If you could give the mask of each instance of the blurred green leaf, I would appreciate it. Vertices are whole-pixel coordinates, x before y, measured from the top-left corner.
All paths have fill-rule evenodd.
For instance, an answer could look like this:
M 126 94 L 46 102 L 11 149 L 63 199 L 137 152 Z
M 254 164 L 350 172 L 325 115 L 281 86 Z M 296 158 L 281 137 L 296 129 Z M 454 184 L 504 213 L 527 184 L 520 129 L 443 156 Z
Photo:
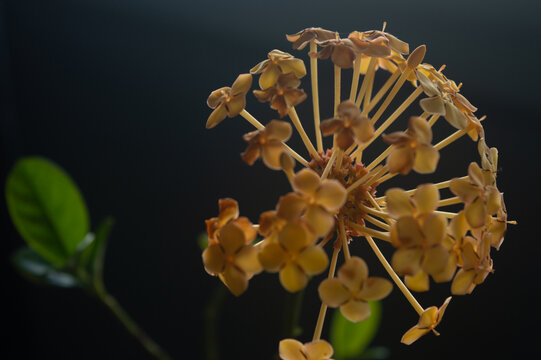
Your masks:
M 356 323 L 351 322 L 344 317 L 338 309 L 334 311 L 330 329 L 330 340 L 334 348 L 334 358 L 337 360 L 346 360 L 355 358 L 359 358 L 371 342 L 376 334 L 380 324 L 381 318 L 381 304 L 378 302 L 369 302 L 371 311 L 371 315 L 367 319 L 362 322 Z
M 79 286 L 79 281 L 72 275 L 57 268 L 42 257 L 32 249 L 28 247 L 25 247 L 18 250 L 13 254 L 12 259 L 14 265 L 19 272 L 26 278 L 39 284 L 44 284 L 67 288 Z
M 365 351 L 362 354 L 359 358 L 359 360 L 384 360 L 389 358 L 390 356 L 390 350 L 387 348 L 383 346 L 376 346 L 378 347 L 373 347 L 369 348 Z
M 97 278 L 101 279 L 103 272 L 103 264 L 109 236 L 115 221 L 112 217 L 108 217 L 101 222 L 95 233 L 90 233 L 87 235 L 93 239 L 85 249 L 81 252 L 78 263 L 79 268 L 84 268 L 88 269 L 93 278 Z
M 88 212 L 82 196 L 76 185 L 62 169 L 51 161 L 38 157 L 26 157 L 17 162 L 7 178 L 6 185 L 6 197 L 9 213 L 16 228 L 24 240 L 41 256 L 52 264 L 62 266 L 76 252 L 78 244 L 84 239 L 89 229 L 89 221 Z
M 209 240 L 207 234 L 205 233 L 200 233 L 197 239 L 198 246 L 199 246 L 202 251 L 203 251 L 207 248 L 209 244 Z

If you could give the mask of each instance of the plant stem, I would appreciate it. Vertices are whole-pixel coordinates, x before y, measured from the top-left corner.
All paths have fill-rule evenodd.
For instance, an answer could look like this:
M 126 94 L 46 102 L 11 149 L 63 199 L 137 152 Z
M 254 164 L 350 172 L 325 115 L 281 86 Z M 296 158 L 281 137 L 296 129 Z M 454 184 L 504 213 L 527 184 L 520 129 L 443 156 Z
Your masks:
M 300 315 L 300 311 L 302 304 L 304 293 L 304 289 L 294 293 L 286 293 L 286 302 L 284 314 L 283 334 L 283 338 L 294 338 L 299 335 L 297 332 L 299 319 Z
M 108 293 L 101 287 L 96 289 L 95 293 L 100 301 L 106 306 L 115 317 L 133 337 L 135 337 L 147 352 L 156 359 L 165 360 L 171 359 L 170 355 L 164 350 L 151 338 L 147 334 L 129 315 L 120 305 L 116 299 Z
M 211 299 L 206 306 L 204 312 L 205 342 L 205 356 L 206 360 L 217 360 L 220 358 L 218 330 L 218 318 L 221 306 L 228 295 L 228 291 L 226 287 L 221 284 L 214 290 Z

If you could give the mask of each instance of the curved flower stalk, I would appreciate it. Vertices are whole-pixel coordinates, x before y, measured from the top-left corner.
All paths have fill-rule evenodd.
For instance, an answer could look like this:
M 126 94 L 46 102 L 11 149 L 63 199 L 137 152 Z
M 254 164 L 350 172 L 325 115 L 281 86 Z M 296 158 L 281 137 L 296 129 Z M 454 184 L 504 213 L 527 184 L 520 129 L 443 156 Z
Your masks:
M 307 72 L 302 60 L 280 50 L 274 50 L 250 72 L 258 76 L 261 89 L 252 91 L 260 102 L 268 102 L 281 118 L 288 114 L 294 127 L 283 121 L 269 119 L 265 126 L 246 111 L 244 98 L 251 84 L 250 75 L 242 74 L 232 87 L 216 90 L 209 98 L 209 106 L 215 109 L 209 129 L 228 116 L 240 115 L 257 128 L 245 136 L 249 148 L 241 156 L 250 166 L 260 157 L 269 169 L 284 171 L 293 191 L 278 197 L 275 209 L 263 211 L 255 225 L 239 214 L 237 203 L 231 199 L 219 200 L 219 216 L 206 221 L 210 244 L 203 254 L 203 263 L 208 273 L 219 277 L 236 296 L 247 290 L 248 280 L 262 270 L 276 274 L 286 291 L 295 292 L 302 289 L 319 274 L 328 269 L 327 278 L 320 282 L 318 293 L 322 303 L 312 342 L 303 344 L 291 338 L 280 341 L 279 352 L 282 359 L 329 359 L 333 354 L 332 345 L 320 339 L 327 307 L 337 307 L 350 321 L 362 321 L 370 315 L 367 301 L 385 298 L 391 291 L 394 283 L 420 317 L 419 323 L 405 333 L 401 342 L 410 344 L 434 329 L 440 322 L 451 297 L 440 307 L 422 307 L 411 291 L 429 291 L 431 282 L 450 282 L 450 292 L 455 295 L 469 294 L 493 272 L 492 249 L 501 247 L 509 221 L 502 194 L 497 187 L 498 149 L 488 147 L 481 119 L 473 114 L 478 110 L 460 92 L 462 87 L 443 75 L 444 65 L 438 69 L 423 61 L 427 50 L 423 44 L 409 53 L 409 45 L 383 30 L 356 31 L 341 39 L 338 33 L 318 28 L 308 28 L 287 37 L 295 50 L 309 49 L 314 123 L 316 130 L 316 147 L 311 141 L 294 107 L 308 97 L 299 87 Z M 406 176 L 412 171 L 427 177 L 452 160 L 439 152 L 466 134 L 476 143 L 480 161 L 475 160 L 455 178 L 432 184 L 428 178 L 414 189 L 391 188 L 378 197 L 387 181 L 397 176 Z M 317 61 L 329 59 L 334 63 L 334 108 L 322 110 L 327 120 L 320 121 Z M 351 241 L 366 241 L 392 280 L 368 276 L 368 267 L 359 254 L 352 255 L 349 248 Z M 300 134 L 309 156 L 307 160 L 285 144 L 292 134 L 293 128 Z M 349 97 L 341 95 L 341 69 L 354 67 Z M 373 158 L 368 158 L 363 151 L 375 142 L 388 144 L 387 149 Z M 433 126 L 441 116 L 452 126 L 446 126 L 448 134 L 433 133 Z M 387 79 L 379 89 L 374 89 L 374 78 L 381 68 Z M 416 102 L 419 116 L 404 117 L 403 113 Z M 322 135 L 333 135 L 332 144 L 327 149 L 323 146 Z M 410 93 L 401 104 L 396 104 L 395 97 L 400 92 Z M 403 131 L 386 132 L 394 122 L 401 123 Z M 390 261 L 383 255 L 380 246 L 394 250 Z M 440 192 L 446 189 L 456 196 L 442 198 Z M 257 232 L 262 240 L 255 241 Z M 344 258 L 340 266 L 340 252 Z

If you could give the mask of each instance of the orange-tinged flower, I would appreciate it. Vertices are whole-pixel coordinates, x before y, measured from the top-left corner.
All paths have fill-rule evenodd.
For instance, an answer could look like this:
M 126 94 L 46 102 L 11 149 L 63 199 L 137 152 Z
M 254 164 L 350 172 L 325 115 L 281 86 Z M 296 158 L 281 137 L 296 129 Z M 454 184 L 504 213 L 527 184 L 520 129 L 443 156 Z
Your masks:
M 330 307 L 339 307 L 342 314 L 349 320 L 353 322 L 357 322 L 365 320 L 370 314 L 370 307 L 367 301 L 373 301 L 385 298 L 392 290 L 392 284 L 388 280 L 377 277 L 368 277 L 368 268 L 364 260 L 358 257 L 350 257 L 339 270 L 337 278 L 325 279 L 320 285 L 318 289 L 319 295 L 322 301 Z
M 476 285 L 481 284 L 492 271 L 493 262 L 490 256 L 490 238 L 482 238 L 478 241 L 470 237 L 465 237 L 466 241 L 462 250 L 462 267 L 457 273 L 451 285 L 451 290 L 452 294 L 459 295 L 469 294 L 472 292 Z
M 245 217 L 239 217 L 239 208 L 236 200 L 229 198 L 219 199 L 219 216 L 206 220 L 207 235 L 210 243 L 217 241 L 217 232 L 229 222 L 233 221 L 245 231 L 247 238 L 255 238 L 256 233 L 250 221 Z
M 301 81 L 292 73 L 280 75 L 275 85 L 264 90 L 254 90 L 253 93 L 260 102 L 270 102 L 271 108 L 278 111 L 280 116 L 281 117 L 285 116 L 288 112 L 290 108 L 299 104 L 306 99 L 307 95 L 302 89 L 297 89 Z
M 462 179 L 456 178 L 451 181 L 450 186 L 450 190 L 462 200 L 466 204 L 464 209 L 466 218 L 470 226 L 475 229 L 483 226 L 486 224 L 488 216 L 496 214 L 502 208 L 501 196 L 498 190 L 493 184 L 494 179 L 493 174 L 489 171 L 481 169 L 477 163 L 472 162 L 468 168 L 468 179 Z
M 266 243 L 259 254 L 259 260 L 265 270 L 271 272 L 279 272 L 279 278 L 281 283 L 288 292 L 295 292 L 304 288 L 307 284 L 309 275 L 315 275 L 320 273 L 328 266 L 328 258 L 323 249 L 315 244 L 315 236 L 304 226 L 302 222 L 291 222 L 284 226 L 277 235 L 277 241 L 271 241 Z
M 208 106 L 214 110 L 209 117 L 206 124 L 207 129 L 213 128 L 221 122 L 227 117 L 234 117 L 240 114 L 246 105 L 246 95 L 250 88 L 252 83 L 252 76 L 249 74 L 240 74 L 231 87 L 223 87 L 212 92 L 209 96 L 207 102 Z
M 336 38 L 337 36 L 336 32 L 331 31 L 320 28 L 311 27 L 311 28 L 304 29 L 297 33 L 292 35 L 286 35 L 287 40 L 293 43 L 292 45 L 293 49 L 300 50 L 304 49 L 309 42 L 313 40 L 319 42 Z
M 320 127 L 323 135 L 326 136 L 333 134 L 337 134 L 336 139 L 337 144 L 342 150 L 346 150 L 356 141 L 360 143 L 369 141 L 374 136 L 374 128 L 370 121 L 367 117 L 362 115 L 357 105 L 353 101 L 347 100 L 341 103 L 340 103 L 337 109 L 337 117 L 325 120 L 321 122 Z
M 440 334 L 434 329 L 441 321 L 445 311 L 452 297 L 448 297 L 439 309 L 434 306 L 427 308 L 421 315 L 418 323 L 405 333 L 402 338 L 401 342 L 407 345 L 411 344 L 427 333 L 433 331 L 436 336 Z
M 297 79 L 306 76 L 306 69 L 303 61 L 292 56 L 291 54 L 275 49 L 268 53 L 268 59 L 261 62 L 250 70 L 250 74 L 260 74 L 259 83 L 261 89 L 265 90 L 275 85 L 280 75 L 283 74 L 293 73 Z
M 408 174 L 412 169 L 419 173 L 424 174 L 435 172 L 439 158 L 439 152 L 431 145 L 432 137 L 432 131 L 426 120 L 420 117 L 411 117 L 409 123 L 407 132 L 396 132 L 386 135 L 382 135 L 384 142 L 395 146 L 389 155 L 386 162 L 390 173 Z
M 248 142 L 248 146 L 246 150 L 242 155 L 242 158 L 247 164 L 252 165 L 260 157 L 261 157 L 266 166 L 277 171 L 281 169 L 280 157 L 285 148 L 283 143 L 291 137 L 292 131 L 291 125 L 289 123 L 277 120 L 271 120 L 263 130 L 257 130 L 244 135 L 244 140 Z
M 295 339 L 285 339 L 279 342 L 279 355 L 281 359 L 286 360 L 333 360 L 329 358 L 333 355 L 333 348 L 326 340 L 319 340 L 303 344 Z
M 348 38 L 357 46 L 360 52 L 368 56 L 375 57 L 385 57 L 390 56 L 392 51 L 394 51 L 400 54 L 409 54 L 409 45 L 390 34 L 382 31 L 373 30 L 364 32 L 355 31 L 349 34 Z
M 258 258 L 258 249 L 251 245 L 254 238 L 247 238 L 245 232 L 239 225 L 234 222 L 230 222 L 218 230 L 218 242 L 210 244 L 204 251 L 202 255 L 205 269 L 210 275 L 218 275 L 223 282 L 230 290 L 234 295 L 238 296 L 244 292 L 248 286 L 248 281 L 251 276 L 260 272 L 262 268 Z
M 327 59 L 330 57 L 332 62 L 337 66 L 343 69 L 352 68 L 355 60 L 359 51 L 356 45 L 349 39 L 344 39 L 336 38 L 323 41 L 318 41 L 317 44 L 323 48 L 318 53 L 309 55 L 318 57 L 320 59 Z

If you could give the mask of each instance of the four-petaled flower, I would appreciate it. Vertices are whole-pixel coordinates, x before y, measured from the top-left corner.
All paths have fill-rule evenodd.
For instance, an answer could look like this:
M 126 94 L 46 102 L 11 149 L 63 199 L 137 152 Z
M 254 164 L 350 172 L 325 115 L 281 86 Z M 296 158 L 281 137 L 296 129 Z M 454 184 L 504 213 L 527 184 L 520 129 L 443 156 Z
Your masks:
M 214 127 L 224 120 L 227 116 L 231 118 L 240 114 L 246 105 L 246 95 L 250 88 L 252 83 L 252 76 L 249 74 L 240 74 L 231 87 L 223 87 L 212 92 L 207 99 L 208 106 L 214 110 L 209 117 L 206 124 L 206 128 L 209 129 Z
M 343 69 L 353 68 L 354 61 L 359 53 L 359 50 L 353 42 L 349 39 L 344 39 L 336 38 L 318 42 L 316 43 L 323 48 L 318 53 L 309 55 L 314 56 L 320 59 L 327 59 L 330 57 L 332 62 L 337 66 Z
M 355 103 L 349 100 L 346 100 L 337 107 L 337 117 L 325 120 L 321 122 L 320 127 L 323 135 L 327 136 L 331 134 L 336 134 L 336 142 L 339 148 L 346 150 L 356 141 L 360 143 L 369 141 L 374 136 L 374 128 L 369 119 L 365 116 L 361 115 L 359 108 Z
M 487 221 L 487 217 L 496 214 L 502 208 L 501 195 L 494 183 L 494 178 L 492 172 L 487 170 L 482 170 L 477 163 L 472 162 L 468 168 L 468 179 L 462 179 L 456 178 L 451 181 L 450 186 L 450 190 L 462 200 L 466 204 L 464 209 L 466 218 L 470 226 L 475 229 L 484 226 Z
M 327 40 L 334 39 L 337 37 L 336 32 L 331 31 L 320 28 L 311 27 L 311 28 L 304 29 L 297 33 L 292 35 L 286 35 L 287 40 L 293 43 L 292 45 L 293 49 L 300 50 L 304 49 L 309 42 L 313 40 L 319 42 Z
M 268 123 L 264 129 L 251 132 L 244 135 L 244 140 L 248 142 L 248 146 L 245 152 L 241 154 L 242 158 L 247 164 L 252 165 L 260 157 L 261 157 L 265 165 L 271 169 L 277 170 L 281 169 L 280 157 L 285 148 L 283 143 L 289 139 L 292 133 L 292 129 L 290 124 L 286 122 L 277 120 L 273 120 Z
M 294 73 L 289 73 L 280 75 L 275 85 L 264 90 L 254 90 L 253 93 L 260 102 L 270 102 L 271 108 L 277 110 L 280 116 L 281 117 L 285 116 L 288 112 L 290 108 L 297 105 L 306 99 L 307 95 L 302 89 L 297 89 L 301 82 Z
M 307 284 L 309 275 L 315 275 L 321 273 L 328 266 L 328 258 L 324 250 L 315 244 L 316 238 L 301 221 L 287 223 L 278 233 L 276 240 L 267 242 L 263 247 L 259 254 L 259 260 L 265 270 L 269 272 L 279 272 L 279 279 L 284 288 L 290 292 L 295 292 L 304 288 Z
M 409 123 L 408 128 L 406 132 L 396 132 L 386 135 L 382 135 L 384 141 L 388 144 L 395 145 L 388 157 L 386 163 L 390 173 L 408 174 L 412 169 L 419 173 L 424 174 L 435 172 L 439 158 L 439 152 L 431 145 L 432 137 L 432 131 L 426 120 L 420 117 L 411 117 Z
M 411 344 L 427 333 L 433 331 L 436 336 L 440 334 L 434 329 L 441 321 L 444 314 L 445 310 L 449 303 L 452 297 L 448 297 L 439 309 L 435 306 L 430 307 L 425 310 L 421 315 L 418 323 L 405 333 L 402 338 L 401 342 L 407 345 Z
M 376 277 L 368 277 L 368 268 L 364 260 L 358 257 L 350 257 L 339 270 L 337 278 L 325 279 L 320 285 L 318 289 L 319 295 L 323 303 L 331 307 L 339 307 L 342 314 L 349 320 L 353 322 L 357 322 L 365 320 L 370 314 L 370 306 L 368 302 L 383 299 L 392 291 L 392 284 L 387 279 Z
M 275 85 L 280 75 L 283 74 L 293 73 L 297 79 L 306 76 L 306 69 L 303 61 L 292 56 L 291 54 L 275 49 L 268 53 L 268 59 L 261 62 L 255 66 L 250 71 L 251 74 L 260 74 L 259 83 L 261 89 L 265 90 Z
M 409 45 L 390 34 L 382 31 L 373 30 L 371 31 L 361 32 L 357 31 L 351 32 L 348 37 L 357 47 L 362 54 L 372 57 L 385 57 L 390 56 L 393 50 L 400 54 L 409 54 Z
M 478 240 L 471 237 L 465 237 L 465 243 L 462 248 L 462 267 L 455 276 L 451 285 L 451 290 L 452 294 L 460 295 L 469 294 L 472 292 L 476 285 L 481 284 L 492 271 L 493 262 L 490 256 L 490 240 L 487 236 Z
M 279 355 L 281 359 L 286 360 L 333 360 L 329 358 L 333 355 L 333 348 L 326 340 L 319 340 L 303 344 L 295 339 L 285 339 L 279 342 Z
M 251 243 L 255 238 L 255 234 L 244 231 L 243 228 L 234 222 L 230 222 L 219 230 L 217 235 L 218 241 L 210 244 L 204 251 L 202 255 L 203 260 L 206 271 L 212 275 L 218 275 L 223 282 L 230 290 L 234 295 L 238 296 L 244 292 L 248 286 L 248 281 L 251 276 L 260 272 L 262 268 L 258 258 L 258 250 Z

